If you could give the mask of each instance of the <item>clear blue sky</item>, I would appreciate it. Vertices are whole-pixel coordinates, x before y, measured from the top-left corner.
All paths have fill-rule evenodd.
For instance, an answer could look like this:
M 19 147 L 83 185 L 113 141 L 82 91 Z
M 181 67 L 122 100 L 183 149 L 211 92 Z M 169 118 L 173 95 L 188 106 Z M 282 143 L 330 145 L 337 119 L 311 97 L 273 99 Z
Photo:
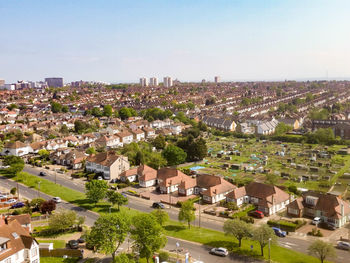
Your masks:
M 9 82 L 19 80 L 40 80 L 49 76 L 63 76 L 65 81 L 80 80 L 99 80 L 113 82 L 136 82 L 140 76 L 156 76 L 160 78 L 168 75 L 183 81 L 199 81 L 203 79 L 211 80 L 216 75 L 220 75 L 223 80 L 273 80 L 316 78 L 326 78 L 327 72 L 330 78 L 350 78 L 350 0 L 282 0 L 278 1 L 260 0 L 145 0 L 141 1 L 135 0 L 106 1 L 102 0 L 56 0 L 44 1 L 22 0 L 0 0 L 0 77 Z

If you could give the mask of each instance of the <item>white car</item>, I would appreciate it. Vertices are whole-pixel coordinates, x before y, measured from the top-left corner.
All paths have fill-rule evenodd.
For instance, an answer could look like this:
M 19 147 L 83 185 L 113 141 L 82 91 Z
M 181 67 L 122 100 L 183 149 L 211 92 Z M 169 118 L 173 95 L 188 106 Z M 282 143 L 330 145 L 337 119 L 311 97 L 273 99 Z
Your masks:
M 56 203 L 61 203 L 62 201 L 60 197 L 53 197 L 52 200 Z
M 220 247 L 218 248 L 213 248 L 210 250 L 210 254 L 221 256 L 225 257 L 226 256 L 229 254 L 227 249 L 225 248 Z
M 6 201 L 5 204 L 12 204 L 17 203 L 17 200 L 15 199 L 10 199 Z
M 348 242 L 340 241 L 338 242 L 336 247 L 339 249 L 348 250 L 350 250 L 350 243 Z
M 315 217 L 312 222 L 313 225 L 317 225 L 321 222 L 321 218 L 319 217 Z

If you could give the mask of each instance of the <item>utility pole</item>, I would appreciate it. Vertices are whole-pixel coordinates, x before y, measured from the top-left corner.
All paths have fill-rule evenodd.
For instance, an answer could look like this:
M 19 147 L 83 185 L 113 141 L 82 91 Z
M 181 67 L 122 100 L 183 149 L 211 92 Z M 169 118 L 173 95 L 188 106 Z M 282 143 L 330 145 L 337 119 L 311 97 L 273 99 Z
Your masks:
M 55 184 L 57 184 L 56 178 L 57 176 L 57 170 L 55 168 Z
M 269 253 L 268 257 L 269 259 L 269 263 L 271 262 L 271 249 L 270 248 L 271 238 L 269 238 L 268 243 L 268 249 Z
M 201 226 L 201 200 L 202 200 L 200 197 L 199 202 L 199 229 Z
M 41 181 L 38 181 L 38 198 L 40 198 L 40 185 Z
M 19 201 L 20 198 L 19 187 L 18 181 L 16 181 L 16 183 L 17 187 L 16 185 L 17 191 L 17 200 Z

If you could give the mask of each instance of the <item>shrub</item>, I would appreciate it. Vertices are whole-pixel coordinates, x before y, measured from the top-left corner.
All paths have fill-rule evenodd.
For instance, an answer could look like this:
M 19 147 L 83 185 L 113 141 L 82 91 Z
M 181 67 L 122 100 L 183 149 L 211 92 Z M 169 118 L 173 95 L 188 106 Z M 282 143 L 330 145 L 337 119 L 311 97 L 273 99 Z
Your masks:
M 323 235 L 319 229 L 313 228 L 312 231 L 308 232 L 307 234 L 312 236 L 323 237 Z
M 247 223 L 255 224 L 254 223 L 254 218 L 253 218 L 249 216 L 243 216 L 239 218 L 241 220 Z
M 297 225 L 294 223 L 289 221 L 283 220 L 278 220 L 280 221 L 274 220 L 270 220 L 266 223 L 270 226 L 278 227 L 282 230 L 284 230 L 290 232 L 295 232 Z
M 169 259 L 169 253 L 167 252 L 163 251 L 159 253 L 159 261 L 161 262 L 168 261 Z

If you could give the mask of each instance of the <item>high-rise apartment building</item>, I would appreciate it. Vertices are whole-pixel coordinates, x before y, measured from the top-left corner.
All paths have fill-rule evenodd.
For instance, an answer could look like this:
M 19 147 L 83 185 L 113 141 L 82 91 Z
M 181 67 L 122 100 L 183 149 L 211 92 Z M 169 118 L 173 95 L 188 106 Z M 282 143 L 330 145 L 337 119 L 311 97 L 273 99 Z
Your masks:
M 148 86 L 148 82 L 147 78 L 143 77 L 141 78 L 140 79 L 140 85 L 143 87 L 147 87 Z
M 164 79 L 163 83 L 164 87 L 169 87 L 173 86 L 173 82 L 172 78 L 168 76 L 169 77 L 164 77 Z
M 151 77 L 150 80 L 150 84 L 149 82 L 150 86 L 158 86 L 158 78 L 154 77 Z
M 221 80 L 220 76 L 215 76 L 214 79 L 215 83 L 219 83 Z
M 0 87 L 5 86 L 5 80 L 1 79 L 0 80 Z
M 58 88 L 59 87 L 63 87 L 63 78 L 55 77 L 51 77 L 53 78 L 45 78 L 45 81 L 49 87 L 54 87 Z

